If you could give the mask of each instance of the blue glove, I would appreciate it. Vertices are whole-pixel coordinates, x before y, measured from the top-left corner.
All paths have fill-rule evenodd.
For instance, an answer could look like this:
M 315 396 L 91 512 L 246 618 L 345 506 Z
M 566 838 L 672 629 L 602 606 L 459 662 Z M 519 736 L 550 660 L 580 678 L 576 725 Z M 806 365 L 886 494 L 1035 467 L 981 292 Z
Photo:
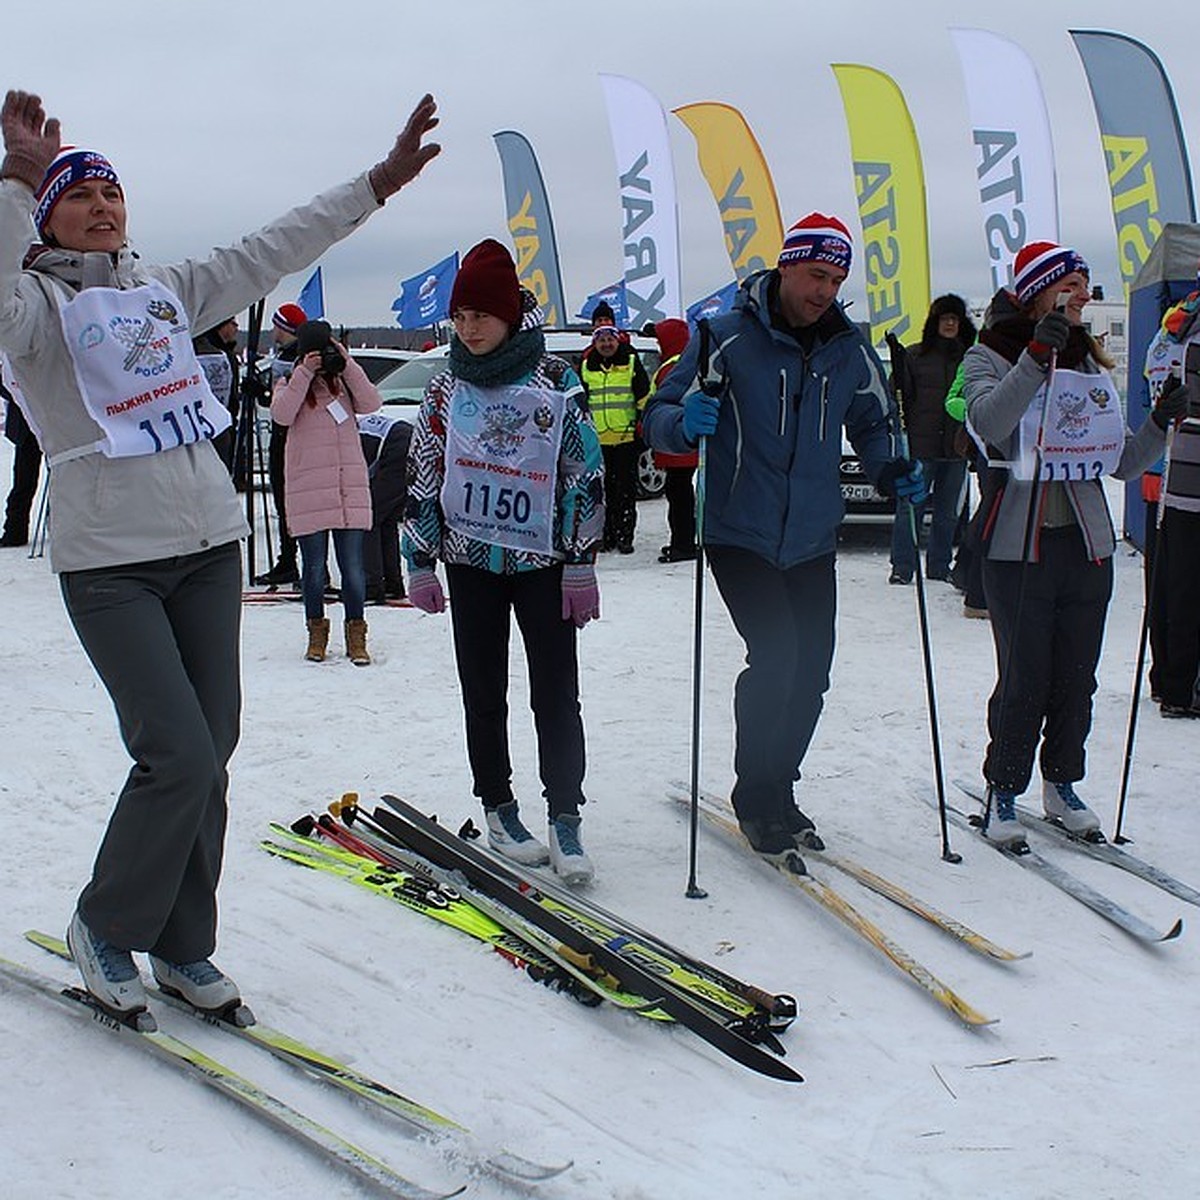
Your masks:
M 928 497 L 928 490 L 921 464 L 904 458 L 896 458 L 887 462 L 881 470 L 877 485 L 883 493 L 906 501 L 915 506 L 923 503 Z
M 719 410 L 719 399 L 697 391 L 689 394 L 684 401 L 682 427 L 685 438 L 693 445 L 698 443 L 700 437 L 712 435 L 717 429 Z

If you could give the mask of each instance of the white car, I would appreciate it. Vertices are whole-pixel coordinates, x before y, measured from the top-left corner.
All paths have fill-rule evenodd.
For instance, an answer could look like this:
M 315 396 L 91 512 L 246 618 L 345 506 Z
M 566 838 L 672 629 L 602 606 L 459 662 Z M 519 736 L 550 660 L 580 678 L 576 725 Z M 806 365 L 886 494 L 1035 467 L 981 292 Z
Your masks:
M 414 421 L 428 384 L 445 366 L 449 351 L 448 345 L 442 345 L 417 356 L 376 381 L 385 406 L 399 411 L 400 419 Z M 566 359 L 577 369 L 591 341 L 590 330 L 557 330 L 545 332 L 547 351 Z M 662 495 L 665 487 L 665 472 L 654 465 L 652 453 L 646 449 L 640 457 L 638 471 L 638 498 L 652 498 Z M 637 351 L 648 374 L 652 377 L 660 362 L 660 353 L 656 340 L 632 334 L 631 343 Z

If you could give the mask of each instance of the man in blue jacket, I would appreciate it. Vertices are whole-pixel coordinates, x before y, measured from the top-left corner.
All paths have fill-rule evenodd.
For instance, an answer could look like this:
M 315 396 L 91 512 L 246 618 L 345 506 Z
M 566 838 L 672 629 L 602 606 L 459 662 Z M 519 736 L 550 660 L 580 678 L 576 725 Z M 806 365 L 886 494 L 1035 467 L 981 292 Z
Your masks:
M 758 853 L 776 859 L 801 846 L 820 848 L 813 821 L 796 806 L 792 791 L 823 705 L 833 655 L 836 601 L 835 539 L 844 511 L 839 481 L 842 428 L 878 489 L 919 504 L 926 496 L 920 466 L 896 455 L 896 415 L 880 362 L 868 343 L 835 301 L 850 268 L 853 243 L 842 221 L 812 212 L 789 230 L 776 268 L 746 278 L 730 313 L 714 318 L 691 339 L 681 360 L 649 402 L 643 420 L 644 437 L 656 451 L 680 453 L 706 439 L 702 543 L 719 590 L 748 652 L 735 689 L 736 735 L 734 805 L 742 831 Z

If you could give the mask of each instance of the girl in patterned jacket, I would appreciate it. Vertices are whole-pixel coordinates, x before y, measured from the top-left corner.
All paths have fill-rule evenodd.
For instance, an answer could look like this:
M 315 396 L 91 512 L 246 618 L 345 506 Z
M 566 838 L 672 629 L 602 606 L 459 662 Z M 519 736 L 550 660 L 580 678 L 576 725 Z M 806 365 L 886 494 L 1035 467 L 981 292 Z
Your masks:
M 533 295 L 520 286 L 511 255 L 501 244 L 488 238 L 465 255 L 450 298 L 454 328 L 448 368 L 430 381 L 418 419 L 409 455 L 409 497 L 402 547 L 408 565 L 410 601 L 427 613 L 442 612 L 447 607 L 434 563 L 445 562 L 458 673 L 462 689 L 473 791 L 483 804 L 491 848 L 519 862 L 534 865 L 550 861 L 566 883 L 590 881 L 593 869 L 579 839 L 586 749 L 578 695 L 577 630 L 600 613 L 593 558 L 604 529 L 603 463 L 597 434 L 582 401 L 581 382 L 566 361 L 545 353 L 541 314 Z M 512 788 L 507 729 L 507 690 L 510 623 L 514 613 L 524 643 L 548 823 L 548 848 L 524 826 Z

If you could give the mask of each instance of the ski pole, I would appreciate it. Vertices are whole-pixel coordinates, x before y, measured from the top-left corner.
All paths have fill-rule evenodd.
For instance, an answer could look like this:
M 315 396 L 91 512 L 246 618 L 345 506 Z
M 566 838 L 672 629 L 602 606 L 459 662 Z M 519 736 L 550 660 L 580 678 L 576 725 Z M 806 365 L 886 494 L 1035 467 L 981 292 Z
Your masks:
M 944 862 L 955 864 L 962 862 L 962 856 L 952 850 L 950 845 L 941 747 L 930 637 L 923 572 L 921 566 L 917 511 L 916 506 L 908 502 L 908 517 L 914 557 L 914 575 L 927 701 L 941 841 L 941 856 Z M 903 422 L 903 409 L 904 387 L 900 385 L 895 388 L 900 406 L 897 425 L 897 441 L 900 452 L 905 459 L 909 459 L 909 446 Z M 899 347 L 899 341 L 894 336 L 889 339 L 889 346 Z M 894 385 L 898 376 L 893 372 Z
M 701 677 L 703 638 L 704 552 L 703 529 L 707 438 L 702 436 L 698 443 L 698 461 L 696 479 L 696 539 L 694 621 L 690 802 L 689 837 L 689 876 L 685 895 L 689 898 L 704 899 L 708 893 L 697 884 L 697 853 L 699 814 L 699 792 L 701 708 Z
M 1172 422 L 1168 429 L 1161 488 L 1155 511 L 1155 551 L 1148 578 L 1139 635 L 1139 641 L 1127 731 L 1114 831 L 1112 840 L 1116 845 L 1129 841 L 1121 833 L 1132 764 L 1137 718 L 1149 633 L 1151 614 L 1155 599 L 1161 554 L 1160 538 L 1165 502 L 1167 474 L 1173 445 L 1175 426 Z

